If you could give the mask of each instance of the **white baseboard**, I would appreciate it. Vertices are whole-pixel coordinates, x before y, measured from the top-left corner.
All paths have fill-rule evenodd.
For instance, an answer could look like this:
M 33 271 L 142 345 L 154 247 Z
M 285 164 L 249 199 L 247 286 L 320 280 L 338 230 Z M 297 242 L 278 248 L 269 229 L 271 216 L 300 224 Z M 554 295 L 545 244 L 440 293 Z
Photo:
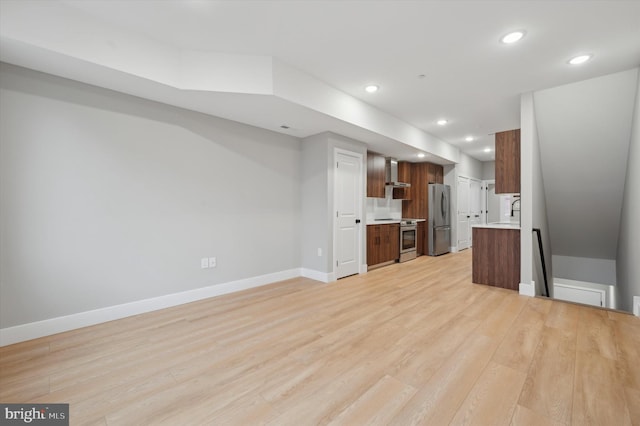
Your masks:
M 326 283 L 330 282 L 335 280 L 331 280 L 333 274 L 329 273 L 326 273 L 318 271 L 305 268 L 300 268 L 300 275 L 303 277 Z
M 535 297 L 536 294 L 535 289 L 535 283 L 533 280 L 530 284 L 524 283 L 519 283 L 519 294 L 522 295 L 531 297 Z
M 191 290 L 94 310 L 79 313 L 16 326 L 0 329 L 0 347 L 80 328 L 153 311 L 230 293 L 261 286 L 303 275 L 300 268 L 287 270 Z

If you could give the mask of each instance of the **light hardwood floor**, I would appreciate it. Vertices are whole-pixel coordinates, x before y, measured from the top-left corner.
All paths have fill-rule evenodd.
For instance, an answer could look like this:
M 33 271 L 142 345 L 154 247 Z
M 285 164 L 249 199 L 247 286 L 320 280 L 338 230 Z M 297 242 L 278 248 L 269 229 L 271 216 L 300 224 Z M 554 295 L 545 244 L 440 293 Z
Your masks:
M 537 298 L 521 297 L 515 292 L 471 283 L 471 251 L 434 258 L 424 257 L 327 284 L 301 278 L 10 346 L 0 349 L 0 402 L 70 402 L 71 425 L 167 424 L 172 425 L 227 424 L 232 425 L 409 424 L 548 425 L 640 425 L 640 317 Z

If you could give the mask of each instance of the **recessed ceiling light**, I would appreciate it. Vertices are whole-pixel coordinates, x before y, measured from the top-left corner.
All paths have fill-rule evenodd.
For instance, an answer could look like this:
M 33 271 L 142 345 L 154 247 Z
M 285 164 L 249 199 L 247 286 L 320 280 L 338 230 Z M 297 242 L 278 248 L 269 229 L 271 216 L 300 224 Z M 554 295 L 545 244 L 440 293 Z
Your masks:
M 365 90 L 369 93 L 374 93 L 378 91 L 379 90 L 379 86 L 375 85 L 369 85 L 365 87 Z
M 416 155 L 420 158 L 424 158 L 425 156 L 425 154 L 423 153 L 419 153 Z
M 507 44 L 511 44 L 516 42 L 520 40 L 524 37 L 525 33 L 524 31 L 514 31 L 503 36 L 500 40 L 502 43 Z
M 483 151 L 486 153 L 491 152 L 491 148 L 485 148 Z
M 574 57 L 568 61 L 569 64 L 574 65 L 578 65 L 586 62 L 591 59 L 594 56 L 590 54 L 585 54 L 587 55 L 581 55 Z
M 445 119 L 441 119 L 437 121 L 437 124 L 442 126 L 443 125 L 447 124 L 449 122 Z
M 469 142 L 473 141 L 473 137 L 471 136 L 467 136 L 465 139 L 465 141 Z

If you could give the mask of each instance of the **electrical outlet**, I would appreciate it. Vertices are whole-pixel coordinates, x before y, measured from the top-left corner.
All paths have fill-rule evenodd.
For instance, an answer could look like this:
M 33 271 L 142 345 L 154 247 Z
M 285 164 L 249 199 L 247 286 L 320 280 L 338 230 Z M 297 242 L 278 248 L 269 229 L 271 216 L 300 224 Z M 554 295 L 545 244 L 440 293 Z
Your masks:
M 209 259 L 207 258 L 201 258 L 201 268 L 204 269 L 208 268 L 209 266 Z
M 210 257 L 208 260 L 208 267 L 211 268 L 215 268 L 217 266 L 217 262 L 216 257 Z
M 640 316 L 640 296 L 634 296 L 633 299 L 633 312 L 635 316 Z
M 322 248 L 318 248 L 317 251 L 317 256 L 320 257 L 322 256 Z

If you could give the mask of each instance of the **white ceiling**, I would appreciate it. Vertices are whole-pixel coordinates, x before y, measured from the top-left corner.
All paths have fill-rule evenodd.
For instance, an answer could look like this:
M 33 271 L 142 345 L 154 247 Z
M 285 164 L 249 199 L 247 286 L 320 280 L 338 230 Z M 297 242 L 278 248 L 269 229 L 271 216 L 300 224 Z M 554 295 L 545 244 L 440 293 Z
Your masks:
M 205 99 L 199 91 L 179 96 L 182 106 L 293 135 L 304 136 L 327 130 L 363 140 L 380 152 L 403 159 L 414 159 L 419 150 L 432 152 L 431 162 L 456 162 L 456 154 L 441 147 L 442 140 L 482 161 L 494 159 L 482 150 L 493 145 L 493 132 L 520 127 L 520 93 L 544 89 L 640 66 L 640 1 L 235 1 L 188 0 L 138 1 L 53 1 L 3 0 L 0 4 L 1 60 L 149 98 L 130 80 L 133 74 L 164 84 L 162 70 L 171 68 L 172 52 L 198 52 L 227 55 L 227 59 L 247 58 L 247 68 L 264 56 L 311 77 L 330 91 L 336 89 L 356 102 L 369 118 L 375 115 L 381 126 L 333 112 L 330 106 L 318 107 L 302 93 L 294 94 L 281 77 L 279 86 L 248 90 L 233 99 L 219 91 Z M 499 37 L 514 29 L 525 29 L 526 37 L 515 45 L 500 44 Z M 565 61 L 579 53 L 595 54 L 593 60 L 579 67 L 569 66 Z M 366 84 L 377 84 L 382 88 L 375 95 L 364 92 Z M 175 93 L 154 100 L 171 103 Z M 450 121 L 443 127 L 434 123 L 441 117 Z M 268 101 L 256 99 L 271 95 L 280 99 Z M 93 78 L 94 73 L 105 75 L 101 82 Z M 471 143 L 463 141 L 468 134 L 476 139 Z M 292 127 L 287 131 L 279 127 L 283 124 Z M 65 50 L 64 46 L 85 43 Z

